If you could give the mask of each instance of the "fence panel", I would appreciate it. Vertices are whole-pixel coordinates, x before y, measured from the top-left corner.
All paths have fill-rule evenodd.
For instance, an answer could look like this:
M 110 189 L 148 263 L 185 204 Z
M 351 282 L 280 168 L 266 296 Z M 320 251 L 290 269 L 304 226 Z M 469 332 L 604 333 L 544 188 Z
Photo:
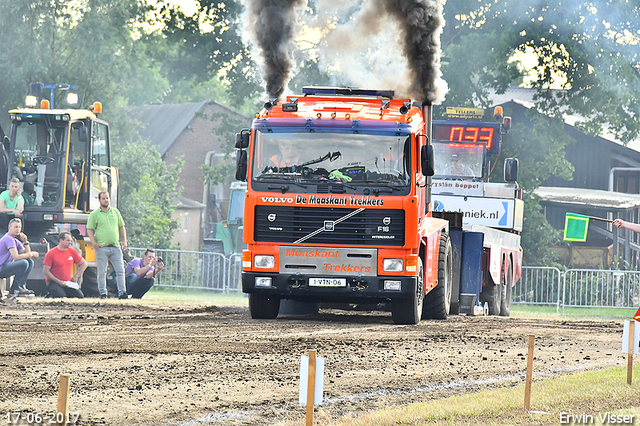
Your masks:
M 640 272 L 636 271 L 570 269 L 564 273 L 564 287 L 562 301 L 563 306 L 572 307 L 630 308 L 637 307 L 640 302 Z
M 512 292 L 512 303 L 517 304 L 540 305 L 555 305 L 559 307 L 562 284 L 562 275 L 559 269 L 553 267 L 531 266 L 523 266 L 521 279 L 517 282 Z
M 230 264 L 238 264 L 237 260 L 232 255 L 229 260 L 221 253 L 202 252 L 158 249 L 155 254 L 163 259 L 165 266 L 162 272 L 156 276 L 155 286 L 162 287 L 198 289 L 222 292 L 228 292 L 230 285 L 230 271 L 234 274 L 233 288 L 238 288 L 237 283 L 238 279 L 235 275 L 239 274 L 237 267 L 231 268 Z M 145 249 L 131 247 L 130 252 L 134 257 L 142 257 Z M 239 269 L 241 273 L 242 267 L 241 260 Z

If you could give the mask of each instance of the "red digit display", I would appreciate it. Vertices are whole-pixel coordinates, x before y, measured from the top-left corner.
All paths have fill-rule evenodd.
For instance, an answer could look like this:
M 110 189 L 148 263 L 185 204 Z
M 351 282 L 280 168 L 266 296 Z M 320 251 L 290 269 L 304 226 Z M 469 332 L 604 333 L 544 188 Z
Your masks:
M 492 127 L 468 126 L 458 125 L 442 125 L 436 124 L 434 127 L 434 139 L 455 142 L 482 144 L 486 144 L 487 149 L 491 149 L 494 136 L 495 129 Z

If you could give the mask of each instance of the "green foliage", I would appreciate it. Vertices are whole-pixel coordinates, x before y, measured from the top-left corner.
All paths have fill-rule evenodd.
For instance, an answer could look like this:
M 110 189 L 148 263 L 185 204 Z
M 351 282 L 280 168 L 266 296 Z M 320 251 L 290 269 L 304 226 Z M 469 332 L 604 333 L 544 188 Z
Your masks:
M 534 53 L 537 61 L 528 76 L 533 87 L 539 90 L 537 106 L 548 115 L 575 114 L 585 118 L 580 126 L 586 131 L 593 134 L 601 133 L 605 126 L 625 143 L 640 135 L 640 71 L 640 37 L 640 8 L 636 2 L 611 2 L 604 0 L 567 2 L 563 0 L 554 0 L 542 2 L 523 2 L 519 0 L 501 0 L 493 2 L 462 0 L 448 0 L 444 8 L 447 24 L 441 37 L 444 55 L 450 63 L 442 70 L 451 90 L 449 100 L 465 99 L 483 105 L 483 91 L 490 87 L 499 92 L 516 81 L 514 67 L 508 63 L 516 52 Z M 553 95 L 548 89 L 562 85 L 564 91 Z M 469 83 L 465 86 L 458 83 L 461 73 Z
M 200 165 L 205 179 L 205 184 L 214 185 L 221 183 L 227 185 L 234 179 L 235 171 L 235 135 L 240 130 L 250 125 L 250 121 L 248 117 L 243 117 L 232 111 L 223 111 L 214 113 L 207 117 L 203 113 L 202 117 L 211 121 L 213 130 L 212 133 L 218 137 L 221 142 L 217 147 L 218 151 L 225 155 L 222 162 L 214 166 L 206 164 Z
M 114 156 L 114 164 L 119 170 L 119 196 L 118 205 L 126 224 L 129 246 L 136 247 L 171 248 L 171 241 L 178 224 L 172 217 L 176 207 L 176 198 L 179 194 L 175 190 L 183 163 L 180 159 L 176 165 L 167 166 L 163 161 L 155 148 L 142 144 L 128 143 Z

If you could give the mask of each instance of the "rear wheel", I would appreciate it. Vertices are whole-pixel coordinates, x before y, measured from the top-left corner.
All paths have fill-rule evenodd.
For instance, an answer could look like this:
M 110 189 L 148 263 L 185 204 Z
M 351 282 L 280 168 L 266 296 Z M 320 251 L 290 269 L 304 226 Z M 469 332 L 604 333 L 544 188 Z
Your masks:
M 278 316 L 280 305 L 280 298 L 276 295 L 268 295 L 252 293 L 249 296 L 249 308 L 252 319 L 273 319 Z
M 392 301 L 392 318 L 395 324 L 418 324 L 419 322 L 423 307 L 424 293 L 424 268 L 422 260 L 418 257 L 418 262 L 416 288 L 412 298 L 404 299 L 397 299 Z
M 502 283 L 501 288 L 501 302 L 500 315 L 506 317 L 510 316 L 511 305 L 512 299 L 512 292 L 513 272 L 510 261 L 506 260 L 503 264 L 503 272 L 501 275 L 501 279 Z
M 436 287 L 426 294 L 422 315 L 423 319 L 446 319 L 450 311 L 451 306 L 453 262 L 452 261 L 452 249 L 448 234 L 443 233 L 440 238 L 440 243 L 438 257 L 438 283 Z

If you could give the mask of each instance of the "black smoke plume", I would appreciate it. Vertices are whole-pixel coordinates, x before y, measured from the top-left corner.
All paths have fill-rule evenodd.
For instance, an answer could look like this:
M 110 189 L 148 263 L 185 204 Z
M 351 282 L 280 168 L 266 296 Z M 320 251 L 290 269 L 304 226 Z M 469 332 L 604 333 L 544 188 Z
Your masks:
M 408 61 L 411 83 L 409 90 L 410 94 L 420 100 L 435 103 L 441 100 L 444 95 L 442 91 L 440 64 L 440 36 L 445 23 L 443 15 L 444 0 L 383 0 L 384 7 L 390 15 L 394 17 L 399 24 L 399 29 L 404 40 L 403 52 Z
M 306 0 L 245 0 L 249 19 L 250 31 L 262 57 L 262 67 L 263 75 L 266 85 L 266 91 L 269 97 L 277 99 L 282 95 L 290 78 L 294 63 L 292 54 L 296 47 L 294 39 L 297 22 L 297 9 L 306 5 Z

